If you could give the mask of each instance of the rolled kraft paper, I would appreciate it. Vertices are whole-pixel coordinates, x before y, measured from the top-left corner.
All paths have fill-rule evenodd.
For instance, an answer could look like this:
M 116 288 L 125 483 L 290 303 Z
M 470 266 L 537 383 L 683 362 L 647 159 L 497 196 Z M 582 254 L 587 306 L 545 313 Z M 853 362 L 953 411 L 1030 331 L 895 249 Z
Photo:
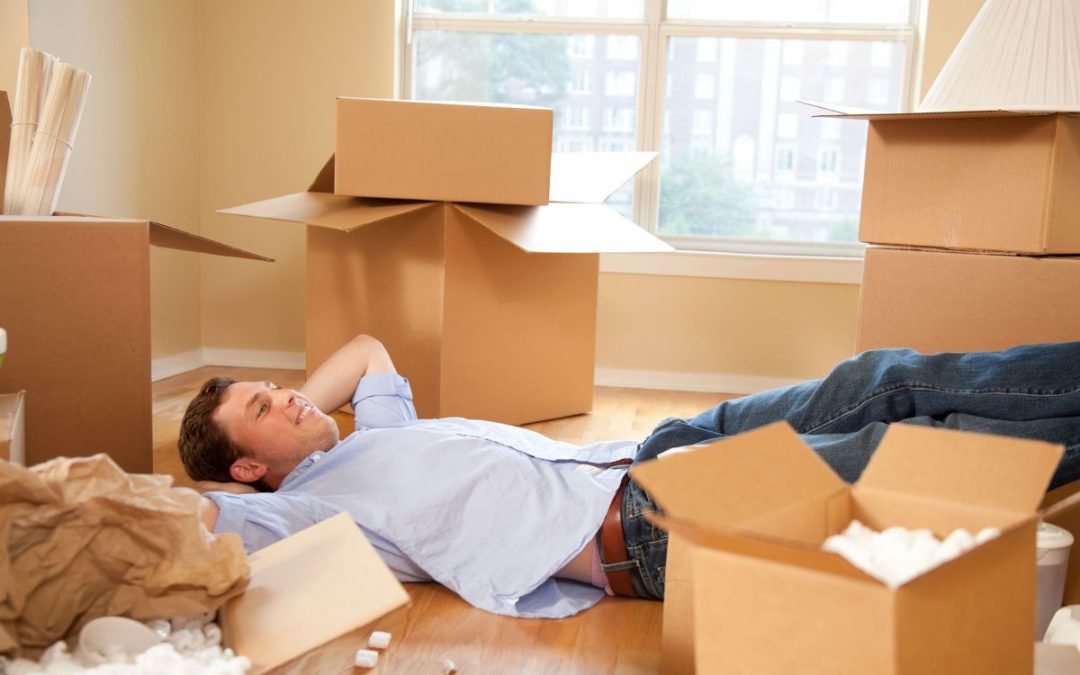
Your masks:
M 90 81 L 91 75 L 68 64 L 60 63 L 53 68 L 53 73 L 34 140 L 23 188 L 23 200 L 22 215 L 50 215 L 55 209 L 71 150 L 78 128 Z
M 4 191 L 3 214 L 19 214 L 22 210 L 23 183 L 46 91 L 50 80 L 55 58 L 47 53 L 23 47 L 20 53 L 18 78 L 13 105 L 11 134 Z

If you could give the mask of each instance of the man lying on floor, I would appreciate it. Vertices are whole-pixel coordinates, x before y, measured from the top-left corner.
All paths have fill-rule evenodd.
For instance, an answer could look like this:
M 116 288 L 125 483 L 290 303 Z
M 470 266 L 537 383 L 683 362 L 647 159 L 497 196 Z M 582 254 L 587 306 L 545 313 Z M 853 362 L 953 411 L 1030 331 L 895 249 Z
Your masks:
M 906 350 L 876 350 L 842 362 L 824 379 L 727 401 L 691 419 L 665 419 L 642 444 L 629 440 L 574 446 L 514 426 L 457 418 L 417 420 L 408 381 L 397 374 L 387 350 L 374 338 L 360 335 L 324 362 L 299 391 L 280 389 L 268 382 L 208 381 L 186 410 L 179 438 L 180 454 L 189 475 L 197 481 L 242 482 L 260 488 L 249 493 L 207 492 L 203 504 L 206 523 L 216 532 L 237 532 L 250 552 L 346 510 L 401 581 L 438 581 L 480 609 L 511 616 L 554 618 L 568 616 L 596 604 L 606 593 L 662 600 L 667 536 L 647 522 L 641 511 L 654 507 L 648 495 L 626 475 L 629 463 L 653 459 L 663 451 L 745 431 L 784 419 L 848 482 L 858 478 L 889 422 L 901 422 L 1040 439 L 1068 445 L 1051 487 L 1080 479 L 1080 342 L 1019 347 L 1001 352 L 925 356 Z M 336 410 L 349 400 L 355 411 L 356 431 L 341 441 L 327 410 Z

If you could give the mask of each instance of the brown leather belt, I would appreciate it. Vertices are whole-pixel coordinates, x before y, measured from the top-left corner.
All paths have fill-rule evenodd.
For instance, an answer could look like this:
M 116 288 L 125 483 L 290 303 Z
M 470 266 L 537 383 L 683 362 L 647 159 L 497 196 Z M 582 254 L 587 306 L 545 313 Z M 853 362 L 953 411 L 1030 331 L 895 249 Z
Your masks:
M 616 492 L 600 529 L 600 549 L 602 562 L 606 564 L 625 562 L 629 560 L 622 524 L 622 500 L 629 478 L 628 472 L 623 478 L 619 488 Z M 637 597 L 631 579 L 631 569 L 611 571 L 604 571 L 613 594 L 629 597 Z

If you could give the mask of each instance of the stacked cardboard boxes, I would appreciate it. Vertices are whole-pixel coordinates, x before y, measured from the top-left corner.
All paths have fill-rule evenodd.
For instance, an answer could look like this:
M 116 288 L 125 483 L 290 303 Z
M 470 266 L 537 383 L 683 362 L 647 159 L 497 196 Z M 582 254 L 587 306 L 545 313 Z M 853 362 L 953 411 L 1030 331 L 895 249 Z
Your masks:
M 657 156 L 651 153 L 551 153 L 553 111 L 541 108 L 342 98 L 337 100 L 337 152 L 307 191 L 228 209 L 226 213 L 307 224 L 306 355 L 309 372 L 356 333 L 374 334 L 389 348 L 398 370 L 409 377 L 421 417 L 461 416 L 518 424 L 586 412 L 592 407 L 599 253 L 666 251 L 672 248 L 601 203 Z
M 1080 305 L 1073 300 L 1080 288 L 1080 194 L 1072 187 L 1080 177 L 1080 116 L 1065 113 L 992 111 L 961 113 L 845 114 L 842 119 L 869 119 L 860 236 L 868 245 L 861 291 L 856 351 L 888 347 L 908 347 L 924 352 L 998 350 L 1022 344 L 1080 339 Z

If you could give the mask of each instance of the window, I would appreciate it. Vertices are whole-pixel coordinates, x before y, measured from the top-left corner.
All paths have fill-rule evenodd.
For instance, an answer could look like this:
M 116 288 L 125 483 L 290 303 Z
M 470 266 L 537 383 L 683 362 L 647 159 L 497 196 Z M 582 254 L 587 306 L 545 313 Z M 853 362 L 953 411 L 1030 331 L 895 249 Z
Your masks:
M 574 71 L 568 84 L 568 93 L 586 94 L 590 92 L 590 75 L 588 70 L 581 69 Z
M 795 161 L 796 154 L 795 149 L 791 146 L 778 146 L 776 152 L 776 159 L 775 168 L 778 174 L 794 174 L 796 166 Z
M 637 60 L 637 52 L 638 38 L 634 36 L 616 35 L 611 35 L 606 38 L 607 47 L 606 51 L 606 55 L 609 60 Z
M 564 124 L 564 128 L 569 129 L 584 129 L 588 128 L 588 109 L 580 106 L 573 106 L 565 109 Z
M 798 76 L 784 76 L 780 78 L 779 97 L 781 101 L 794 101 L 800 98 L 801 80 Z
M 694 93 L 696 99 L 710 99 L 714 98 L 715 92 L 715 77 L 710 74 L 699 73 L 695 76 Z
M 610 96 L 635 96 L 635 72 L 607 72 L 605 75 L 605 95 Z
M 816 118 L 796 101 L 803 98 L 880 110 L 899 110 L 909 105 L 919 0 L 760 0 L 415 0 L 402 3 L 411 20 L 400 22 L 406 37 L 401 91 L 413 99 L 490 102 L 546 106 L 556 109 L 553 148 L 568 151 L 659 150 L 661 161 L 618 191 L 609 204 L 679 247 L 766 252 L 859 252 L 851 222 L 858 222 L 866 123 Z
M 785 113 L 777 116 L 776 135 L 781 138 L 793 139 L 797 136 L 798 124 L 798 118 L 797 114 Z

